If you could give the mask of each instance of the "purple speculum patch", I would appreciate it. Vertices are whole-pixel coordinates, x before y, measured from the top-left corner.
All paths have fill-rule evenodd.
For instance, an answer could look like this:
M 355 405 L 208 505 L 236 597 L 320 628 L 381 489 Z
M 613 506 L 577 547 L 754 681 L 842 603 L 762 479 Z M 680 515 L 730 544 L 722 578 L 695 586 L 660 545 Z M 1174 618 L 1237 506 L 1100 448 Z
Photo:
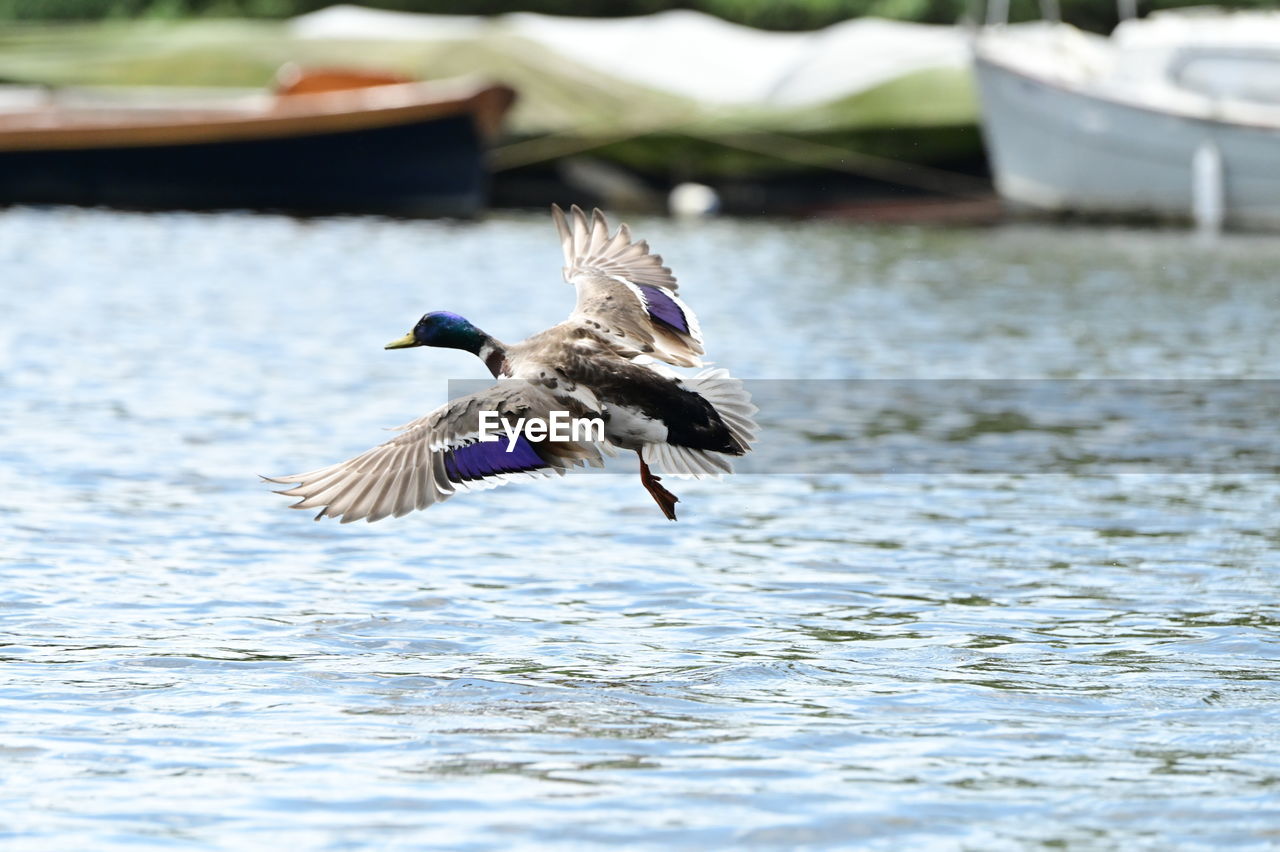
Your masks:
M 648 303 L 648 311 L 651 316 L 680 331 L 688 333 L 689 329 L 684 313 L 672 298 L 660 288 L 644 285 L 638 285 Z
M 444 461 L 446 472 L 451 481 L 469 481 L 503 473 L 523 472 L 548 467 L 548 465 L 536 452 L 526 437 L 521 434 L 511 452 L 507 452 L 508 442 L 505 438 L 490 442 L 478 442 L 455 448 L 445 454 Z

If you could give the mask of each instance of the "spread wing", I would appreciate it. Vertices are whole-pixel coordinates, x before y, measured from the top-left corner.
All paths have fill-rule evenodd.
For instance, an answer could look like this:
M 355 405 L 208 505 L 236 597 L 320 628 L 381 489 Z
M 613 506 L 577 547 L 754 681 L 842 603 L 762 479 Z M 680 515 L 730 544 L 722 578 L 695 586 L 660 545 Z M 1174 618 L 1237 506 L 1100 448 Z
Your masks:
M 634 242 L 625 223 L 611 237 L 603 212 L 593 209 L 590 221 L 577 205 L 572 206 L 568 215 L 553 204 L 552 213 L 563 248 L 565 260 L 564 278 L 577 289 L 577 304 L 568 322 L 582 324 L 613 340 L 624 342 L 637 350 L 677 366 L 700 366 L 704 351 L 700 329 L 692 311 L 676 294 L 678 283 L 659 255 L 651 254 L 645 241 Z
M 493 411 L 514 427 L 519 418 L 539 417 L 548 420 L 551 409 L 568 410 L 576 417 L 589 414 L 569 400 L 560 399 L 526 382 L 513 380 L 450 402 L 429 414 L 404 426 L 397 437 L 346 461 L 306 473 L 265 479 L 272 482 L 299 485 L 277 493 L 302 498 L 290 508 L 306 509 L 321 508 L 316 518 L 339 517 L 344 524 L 364 518 L 371 522 L 390 516 L 396 517 L 446 500 L 458 492 L 491 488 L 516 479 L 563 475 L 568 468 L 586 463 L 601 466 L 600 448 L 592 442 L 532 441 L 520 434 L 510 452 L 505 434 L 499 441 L 480 441 L 480 412 Z

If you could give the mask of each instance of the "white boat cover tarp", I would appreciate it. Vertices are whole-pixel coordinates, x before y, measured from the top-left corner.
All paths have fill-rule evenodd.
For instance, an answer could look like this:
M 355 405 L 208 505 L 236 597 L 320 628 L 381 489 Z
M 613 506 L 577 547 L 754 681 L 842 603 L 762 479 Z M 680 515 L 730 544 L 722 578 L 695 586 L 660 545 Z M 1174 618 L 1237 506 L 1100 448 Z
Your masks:
M 817 31 L 793 33 L 767 32 L 734 24 L 698 12 L 677 10 L 641 17 L 602 19 L 561 17 L 520 13 L 491 18 L 388 12 L 341 4 L 291 20 L 290 34 L 303 39 L 478 40 L 500 35 L 525 39 L 601 75 L 708 105 L 758 106 L 776 108 L 805 107 L 845 98 L 921 70 L 944 69 L 966 74 L 970 57 L 965 34 L 957 27 L 914 24 L 871 18 L 854 19 Z

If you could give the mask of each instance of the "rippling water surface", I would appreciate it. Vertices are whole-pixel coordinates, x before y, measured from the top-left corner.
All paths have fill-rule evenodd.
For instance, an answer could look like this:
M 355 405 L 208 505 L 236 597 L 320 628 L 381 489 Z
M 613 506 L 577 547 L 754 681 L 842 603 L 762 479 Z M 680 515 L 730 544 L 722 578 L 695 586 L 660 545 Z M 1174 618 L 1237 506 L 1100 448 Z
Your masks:
M 0 224 L 0 844 L 7 849 L 103 849 L 173 844 L 198 848 L 665 848 L 1265 848 L 1280 844 L 1280 610 L 1277 606 L 1279 488 L 1276 474 L 755 475 L 672 487 L 683 498 L 681 522 L 666 523 L 633 476 L 584 476 L 461 497 L 430 511 L 370 526 L 314 523 L 256 481 L 255 474 L 320 467 L 385 439 L 379 427 L 407 421 L 444 400 L 445 380 L 485 376 L 463 352 L 382 350 L 426 309 L 455 309 L 503 340 L 514 340 L 563 318 L 572 302 L 547 218 L 499 216 L 477 225 L 10 209 Z M 1016 228 L 967 231 L 869 230 L 838 224 L 633 222 L 677 270 L 718 362 L 751 379 L 1280 378 L 1280 245 L 1240 236 L 1206 247 L 1171 233 Z M 791 439 L 786 412 L 764 410 L 764 438 Z

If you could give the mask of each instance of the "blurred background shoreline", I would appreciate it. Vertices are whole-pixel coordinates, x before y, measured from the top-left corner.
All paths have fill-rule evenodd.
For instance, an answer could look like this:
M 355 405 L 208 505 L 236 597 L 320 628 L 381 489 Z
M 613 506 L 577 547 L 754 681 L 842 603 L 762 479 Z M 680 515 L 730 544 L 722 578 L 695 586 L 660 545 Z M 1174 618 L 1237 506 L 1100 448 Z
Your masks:
M 390 2 L 334 6 L 319 0 L 142 0 L 128 2 L 0 0 L 0 203 L 76 203 L 147 209 L 168 207 L 475 216 L 489 207 L 534 208 L 568 200 L 634 212 L 842 217 L 877 222 L 986 224 L 1011 212 L 1131 221 L 1191 221 L 1271 231 L 1280 220 L 1272 186 L 1234 203 L 1261 174 L 1280 144 L 1275 92 L 1241 91 L 1242 77 L 1277 79 L 1280 30 L 1243 43 L 1236 33 L 1255 19 L 1187 17 L 1201 30 L 1217 28 L 1223 38 L 1164 33 L 1164 18 L 1118 21 L 1187 4 L 1070 3 L 963 0 L 623 2 Z M 421 81 L 397 106 L 449 103 L 476 122 L 372 133 L 393 121 L 370 117 L 378 97 L 350 95 L 351 90 Z M 1169 132 L 1116 113 L 1100 119 L 1132 137 L 1135 157 L 1162 161 L 1146 174 L 1108 158 L 1095 115 L 1111 101 L 1187 126 L 1175 150 L 1158 150 Z M 1199 103 L 1152 100 L 1184 68 L 1189 47 L 1209 43 L 1210 91 L 1191 92 Z M 227 149 L 228 133 L 237 144 L 337 131 L 308 117 L 340 111 L 361 135 L 306 145 Z M 426 85 L 456 77 L 512 90 L 484 109 Z M 231 164 L 212 186 L 175 188 L 204 162 L 225 155 Z M 1049 86 L 1032 99 L 1068 98 L 1042 127 L 1036 104 L 1008 98 L 1031 85 Z M 128 139 L 84 140 L 85 129 L 149 124 Z M 296 122 L 223 132 L 227 124 L 284 113 Z M 224 191 L 243 162 L 259 165 L 240 194 Z M 286 78 L 318 74 L 331 78 L 324 86 L 294 89 Z M 1200 125 L 1226 113 L 1226 139 Z M 340 90 L 345 99 L 283 97 Z M 219 125 L 207 134 L 173 133 L 196 124 Z M 276 178 L 290 186 L 272 195 L 259 189 Z M 1222 110 L 1236 101 L 1245 107 L 1242 119 Z M 1238 11 L 1269 8 L 1262 2 L 1241 2 Z
M 515 12 L 594 18 L 615 18 L 641 16 L 672 10 L 696 10 L 730 22 L 765 30 L 797 31 L 818 29 L 858 17 L 874 17 L 918 23 L 952 24 L 980 18 L 985 10 L 973 0 L 366 0 L 359 5 L 373 9 L 451 15 L 497 15 Z M 162 21 L 231 18 L 279 20 L 332 7 L 332 0 L 0 0 L 0 21 L 7 23 Z M 1096 33 L 1107 33 L 1120 21 L 1120 9 L 1112 0 L 1074 0 L 1061 8 L 1063 21 Z M 1037 20 L 1044 17 L 1045 8 L 1039 0 L 1010 0 L 1009 22 Z M 1143 0 L 1141 12 L 1204 6 L 1193 0 Z M 1269 9 L 1275 5 L 1267 0 L 1233 0 L 1220 8 Z

